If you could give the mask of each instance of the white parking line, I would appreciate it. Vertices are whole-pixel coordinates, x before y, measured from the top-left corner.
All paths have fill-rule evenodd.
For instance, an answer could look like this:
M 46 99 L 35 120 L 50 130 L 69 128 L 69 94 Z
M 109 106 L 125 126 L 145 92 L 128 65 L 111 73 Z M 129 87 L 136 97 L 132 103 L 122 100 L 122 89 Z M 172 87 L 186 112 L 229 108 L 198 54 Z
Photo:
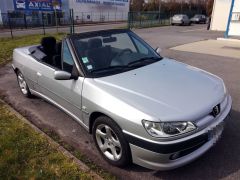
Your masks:
M 199 29 L 192 29 L 183 31 L 179 31 L 183 33 L 187 32 L 191 32 L 198 31 L 207 30 L 207 28 L 201 28 Z

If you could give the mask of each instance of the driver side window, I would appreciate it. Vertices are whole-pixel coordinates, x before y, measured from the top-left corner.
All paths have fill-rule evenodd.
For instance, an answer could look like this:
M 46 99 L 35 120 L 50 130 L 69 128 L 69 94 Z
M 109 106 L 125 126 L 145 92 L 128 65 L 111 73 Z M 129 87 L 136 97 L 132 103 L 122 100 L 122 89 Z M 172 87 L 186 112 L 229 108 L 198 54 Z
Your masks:
M 63 48 L 62 63 L 63 63 L 62 68 L 63 66 L 62 70 L 67 72 L 72 73 L 72 70 L 74 65 L 74 61 L 68 46 L 66 41 L 65 40 L 63 44 Z

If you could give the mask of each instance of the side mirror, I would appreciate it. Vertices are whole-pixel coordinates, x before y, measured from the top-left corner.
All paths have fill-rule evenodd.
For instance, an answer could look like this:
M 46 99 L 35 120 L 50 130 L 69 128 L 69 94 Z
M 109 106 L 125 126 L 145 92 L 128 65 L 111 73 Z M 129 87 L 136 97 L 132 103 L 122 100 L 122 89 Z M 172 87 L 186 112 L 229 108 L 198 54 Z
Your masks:
M 159 56 L 162 50 L 161 48 L 157 47 L 155 50 L 155 52 L 159 54 Z
M 70 73 L 63 71 L 55 71 L 54 74 L 54 78 L 57 80 L 70 80 L 72 75 Z

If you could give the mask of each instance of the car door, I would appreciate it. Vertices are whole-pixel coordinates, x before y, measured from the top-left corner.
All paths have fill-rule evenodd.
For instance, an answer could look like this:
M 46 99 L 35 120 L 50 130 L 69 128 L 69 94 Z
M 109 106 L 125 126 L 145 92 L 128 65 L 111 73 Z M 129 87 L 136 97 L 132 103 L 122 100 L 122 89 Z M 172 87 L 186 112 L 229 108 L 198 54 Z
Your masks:
M 37 73 L 38 75 L 38 84 L 40 88 L 40 93 L 46 98 L 53 103 L 61 108 L 70 115 L 74 118 L 79 121 L 81 121 L 82 117 L 81 105 L 82 101 L 81 92 L 82 94 L 82 89 L 84 78 L 80 77 L 76 80 L 72 79 L 68 80 L 55 80 L 54 75 L 55 71 L 60 70 L 50 66 L 48 66 L 45 64 L 41 64 Z M 63 40 L 62 51 L 62 70 L 71 73 L 75 65 L 74 59 L 71 53 L 67 40 Z

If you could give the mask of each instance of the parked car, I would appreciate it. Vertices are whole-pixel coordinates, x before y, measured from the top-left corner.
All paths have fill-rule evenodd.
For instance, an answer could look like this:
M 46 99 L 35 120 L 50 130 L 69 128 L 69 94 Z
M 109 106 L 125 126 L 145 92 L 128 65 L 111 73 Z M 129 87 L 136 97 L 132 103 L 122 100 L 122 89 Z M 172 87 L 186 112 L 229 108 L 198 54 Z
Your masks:
M 174 25 L 191 25 L 191 22 L 188 16 L 184 14 L 177 14 L 173 16 L 171 20 L 171 24 Z
M 200 14 L 196 14 L 195 16 L 190 19 L 192 23 L 194 23 L 198 24 L 202 23 L 206 24 L 207 20 L 207 17 L 204 15 Z
M 141 166 L 152 169 L 164 170 L 176 168 L 189 163 L 203 154 L 215 144 L 222 134 L 225 122 L 231 108 L 232 101 L 222 79 L 208 72 L 174 60 L 162 57 L 149 45 L 133 32 L 129 30 L 106 30 L 69 35 L 57 44 L 53 37 L 44 37 L 40 45 L 14 49 L 12 66 L 17 76 L 18 84 L 23 95 L 27 97 L 34 95 L 45 99 L 65 112 L 82 125 L 92 135 L 97 148 L 103 157 L 111 164 L 117 166 L 125 166 L 132 162 Z

